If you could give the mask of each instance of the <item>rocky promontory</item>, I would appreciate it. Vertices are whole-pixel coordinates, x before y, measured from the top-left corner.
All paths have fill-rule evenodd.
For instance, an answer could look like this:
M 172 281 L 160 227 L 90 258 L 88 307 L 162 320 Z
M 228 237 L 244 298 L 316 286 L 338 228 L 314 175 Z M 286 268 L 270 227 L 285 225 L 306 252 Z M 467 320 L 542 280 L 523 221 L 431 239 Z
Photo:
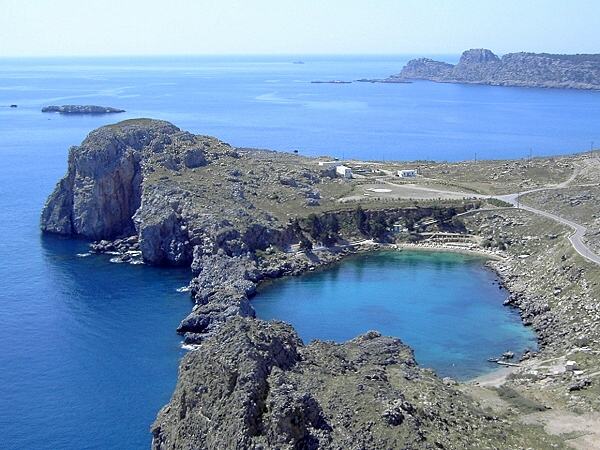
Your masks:
M 398 80 L 419 79 L 441 82 L 529 87 L 583 89 L 593 90 L 600 89 L 600 54 L 587 54 L 565 55 L 541 53 L 509 53 L 500 58 L 488 49 L 472 49 L 464 52 L 456 65 L 425 58 L 414 59 L 408 62 L 399 74 L 386 78 L 383 82 L 397 82 Z
M 53 105 L 49 106 L 43 107 L 41 111 L 45 113 L 50 112 L 54 112 L 64 114 L 100 114 L 121 113 L 126 111 L 124 110 L 111 107 L 107 107 L 94 105 L 64 105 L 60 106 Z
M 256 319 L 251 300 L 259 285 L 268 280 L 315 270 L 352 254 L 367 240 L 373 249 L 381 243 L 419 240 L 419 232 L 464 229 L 457 215 L 479 207 L 481 201 L 467 198 L 439 200 L 387 199 L 354 194 L 369 186 L 367 178 L 337 178 L 335 168 L 298 155 L 234 147 L 215 138 L 188 133 L 167 122 L 148 119 L 128 120 L 92 131 L 80 145 L 70 148 L 67 172 L 48 199 L 41 216 L 41 229 L 47 232 L 90 239 L 92 252 L 116 254 L 119 262 L 190 266 L 192 310 L 177 329 L 191 350 L 182 360 L 177 388 L 169 404 L 160 413 L 152 429 L 154 449 L 230 448 L 283 449 L 342 448 L 370 449 L 385 448 L 526 448 L 541 442 L 546 445 L 548 436 L 483 410 L 451 380 L 440 380 L 433 372 L 418 367 L 409 348 L 400 341 L 371 332 L 342 344 L 316 342 L 304 345 L 290 326 Z M 379 164 L 371 168 L 351 163 L 377 181 Z M 533 321 L 540 324 L 551 315 L 546 315 Z
M 498 448 L 496 443 L 503 442 L 503 448 L 517 448 L 521 438 L 508 433 L 505 423 L 475 407 L 471 400 L 450 383 L 444 383 L 430 371 L 417 366 L 411 350 L 397 339 L 370 332 L 342 344 L 316 341 L 305 346 L 290 325 L 238 317 L 230 320 L 214 335 L 184 357 L 176 390 L 169 404 L 162 409 L 152 428 L 154 450 L 198 449 L 371 449 Z

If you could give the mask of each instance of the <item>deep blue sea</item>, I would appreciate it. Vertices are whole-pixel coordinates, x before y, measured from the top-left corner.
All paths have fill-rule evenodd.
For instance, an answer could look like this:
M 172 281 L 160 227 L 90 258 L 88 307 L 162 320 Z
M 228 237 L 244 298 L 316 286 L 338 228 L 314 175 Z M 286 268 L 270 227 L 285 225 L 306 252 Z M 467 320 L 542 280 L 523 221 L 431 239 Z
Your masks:
M 386 76 L 399 70 L 410 56 L 390 57 L 291 57 L 107 59 L 0 60 L 0 431 L 3 449 L 147 448 L 150 442 L 148 429 L 159 408 L 168 400 L 175 383 L 178 360 L 182 353 L 175 327 L 191 308 L 188 296 L 175 291 L 190 278 L 186 271 L 109 264 L 104 257 L 77 257 L 87 248 L 84 242 L 39 236 L 38 218 L 45 199 L 65 171 L 68 146 L 78 144 L 91 129 L 114 121 L 140 116 L 166 119 L 192 132 L 218 136 L 234 145 L 298 151 L 302 154 L 381 159 L 469 159 L 477 152 L 479 158 L 521 157 L 529 154 L 554 154 L 588 149 L 593 139 L 599 144 L 600 93 L 591 92 L 450 85 L 425 82 L 394 85 L 372 84 L 310 84 L 312 80 L 351 79 Z M 40 113 L 42 105 L 67 104 L 101 104 L 128 110 L 122 115 L 72 117 Z M 454 264 L 483 293 L 489 286 L 489 275 L 480 275 L 480 265 Z M 435 280 L 442 299 L 445 293 L 444 269 Z M 458 327 L 451 327 L 448 341 L 462 340 Z M 427 272 L 422 263 L 411 266 L 414 273 Z M 448 306 L 447 313 L 462 314 L 462 308 Z M 365 320 L 364 328 L 376 328 L 379 324 Z M 385 273 L 401 275 L 393 265 Z M 425 362 L 425 355 L 417 349 L 417 358 Z M 399 336 L 411 344 L 411 334 Z M 376 313 L 357 318 L 376 319 Z M 354 334 L 350 326 L 342 338 Z M 301 58 L 306 64 L 291 64 Z M 497 296 L 487 299 L 497 305 Z
M 276 281 L 262 288 L 252 302 L 259 318 L 283 320 L 293 325 L 305 342 L 317 339 L 341 342 L 371 330 L 377 330 L 386 335 L 399 337 L 414 350 L 417 361 L 423 366 L 434 368 L 440 376 L 449 376 L 459 379 L 468 379 L 498 368 L 497 364 L 487 363 L 488 358 L 497 357 L 509 349 L 518 354 L 527 348 L 534 350 L 537 346 L 534 332 L 522 325 L 518 312 L 502 306 L 508 292 L 499 289 L 495 275 L 491 270 L 484 269 L 482 258 L 451 253 L 395 251 L 353 257 L 325 270 Z

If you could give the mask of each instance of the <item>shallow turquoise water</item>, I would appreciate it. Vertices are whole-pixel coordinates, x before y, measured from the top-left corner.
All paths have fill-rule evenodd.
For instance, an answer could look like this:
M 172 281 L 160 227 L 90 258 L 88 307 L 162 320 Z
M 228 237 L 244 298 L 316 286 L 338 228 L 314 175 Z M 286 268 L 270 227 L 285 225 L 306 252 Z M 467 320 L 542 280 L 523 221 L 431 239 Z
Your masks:
M 499 355 L 508 349 L 520 353 L 526 348 L 536 348 L 536 341 L 532 330 L 523 326 L 517 312 L 502 305 L 508 293 L 498 287 L 494 273 L 483 266 L 482 258 L 450 253 L 442 253 L 404 251 L 400 252 L 385 252 L 354 257 L 325 270 L 277 281 L 262 289 L 252 302 L 259 318 L 278 319 L 292 324 L 306 343 L 314 339 L 344 341 L 369 330 L 377 330 L 386 335 L 396 336 L 414 349 L 417 361 L 423 366 L 433 368 L 439 375 L 467 379 L 498 368 L 495 364 L 487 363 L 487 358 Z

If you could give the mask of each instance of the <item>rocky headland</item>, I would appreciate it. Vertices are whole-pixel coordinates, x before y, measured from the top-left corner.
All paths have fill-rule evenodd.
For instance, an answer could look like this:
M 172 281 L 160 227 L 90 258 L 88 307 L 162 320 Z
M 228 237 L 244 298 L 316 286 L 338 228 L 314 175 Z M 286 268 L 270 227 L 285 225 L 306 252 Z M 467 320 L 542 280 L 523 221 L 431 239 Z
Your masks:
M 511 292 L 508 303 L 520 309 L 523 319 L 539 332 L 542 354 L 559 358 L 586 345 L 580 365 L 594 367 L 584 358 L 598 347 L 597 307 L 592 307 L 598 284 L 565 243 L 569 231 L 493 202 L 455 195 L 425 199 L 371 196 L 371 186 L 387 182 L 380 163 L 353 165 L 366 176 L 350 180 L 336 177 L 335 169 L 298 155 L 234 147 L 213 137 L 194 135 L 163 121 L 136 118 L 97 129 L 69 152 L 67 173 L 49 197 L 41 216 L 42 231 L 92 239 L 91 251 L 113 253 L 120 261 L 191 267 L 193 310 L 177 329 L 192 350 L 183 359 L 176 391 L 152 428 L 154 449 L 200 448 L 561 448 L 563 441 L 538 427 L 521 424 L 522 403 L 544 410 L 546 403 L 565 407 L 564 394 L 569 391 L 568 407 L 591 410 L 600 406 L 592 400 L 597 385 L 580 373 L 564 372 L 555 377 L 524 366 L 510 381 L 510 409 L 486 399 L 496 391 L 473 391 L 417 366 L 410 350 L 398 340 L 370 333 L 343 344 L 315 342 L 305 346 L 290 326 L 255 319 L 250 299 L 262 281 L 305 272 L 335 262 L 367 245 L 369 249 L 397 242 L 419 242 L 427 232 L 456 232 L 480 237 L 481 245 L 505 255 L 493 265 Z M 519 163 L 491 162 L 472 172 L 468 164 L 433 164 L 422 169 L 432 183 L 459 183 L 464 191 L 505 189 L 524 180 L 523 170 L 540 180 L 562 179 L 579 160 L 539 160 L 522 167 Z M 515 167 L 499 181 L 483 175 L 507 164 Z M 585 311 L 587 319 L 576 321 L 580 311 Z M 570 391 L 579 381 L 582 389 Z
M 64 105 L 60 106 L 52 105 L 43 107 L 41 111 L 45 113 L 51 112 L 65 114 L 103 114 L 120 113 L 125 112 L 125 110 L 109 107 L 100 106 L 94 105 Z
M 305 346 L 290 326 L 279 322 L 267 322 L 236 317 L 230 320 L 214 335 L 184 357 L 176 391 L 169 405 L 163 408 L 152 428 L 154 449 L 246 448 L 259 449 L 375 449 L 494 448 L 502 440 L 508 449 L 519 444 L 521 438 L 505 434 L 503 422 L 479 409 L 451 383 L 442 381 L 430 371 L 418 367 L 410 349 L 397 339 L 370 332 L 342 344 L 315 341 Z
M 594 90 L 600 89 L 600 54 L 590 54 L 564 55 L 540 53 L 510 53 L 499 57 L 488 49 L 472 49 L 464 52 L 456 65 L 425 58 L 414 59 L 408 62 L 399 74 L 391 76 L 383 81 L 392 83 L 404 80 L 415 79 L 429 80 L 439 82 L 529 87 L 583 89 Z

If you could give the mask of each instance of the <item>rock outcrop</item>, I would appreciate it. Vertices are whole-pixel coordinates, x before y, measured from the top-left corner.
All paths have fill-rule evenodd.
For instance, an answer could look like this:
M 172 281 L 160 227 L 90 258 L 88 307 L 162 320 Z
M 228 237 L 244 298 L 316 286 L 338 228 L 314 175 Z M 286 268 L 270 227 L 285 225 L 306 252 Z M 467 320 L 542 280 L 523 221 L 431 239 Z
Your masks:
M 162 409 L 152 428 L 154 450 L 181 449 L 358 449 L 403 448 L 418 449 L 441 448 L 496 448 L 493 442 L 504 442 L 504 448 L 512 448 L 516 439 L 509 435 L 502 437 L 506 426 L 472 406 L 470 400 L 455 388 L 445 384 L 430 372 L 417 367 L 411 350 L 397 339 L 370 332 L 343 344 L 316 342 L 304 346 L 290 325 L 238 317 L 229 321 L 212 337 L 204 341 L 196 351 L 188 353 L 181 363 L 178 384 L 170 403 Z
M 525 53 L 526 52 L 505 54 L 501 59 L 488 49 L 471 49 L 463 53 L 458 64 L 454 65 L 425 58 L 410 60 L 398 75 L 394 75 L 383 81 L 388 82 L 410 79 L 421 79 L 441 82 L 530 87 L 586 89 L 600 89 L 600 55 L 565 55 Z
M 109 107 L 100 106 L 94 105 L 64 105 L 60 106 L 53 105 L 49 106 L 43 107 L 41 111 L 45 113 L 50 112 L 54 112 L 64 114 L 103 114 L 120 113 L 125 112 L 125 110 Z
M 184 140 L 190 136 L 167 122 L 144 120 L 124 121 L 117 126 L 103 127 L 90 133 L 80 146 L 69 149 L 68 170 L 66 176 L 60 181 L 47 201 L 42 213 L 41 228 L 45 231 L 68 235 L 76 235 L 93 239 L 106 239 L 134 234 L 135 228 L 133 217 L 141 204 L 145 160 L 154 160 L 164 164 L 172 158 L 171 154 L 166 155 L 170 143 Z M 195 148 L 186 146 L 184 153 L 198 153 Z

